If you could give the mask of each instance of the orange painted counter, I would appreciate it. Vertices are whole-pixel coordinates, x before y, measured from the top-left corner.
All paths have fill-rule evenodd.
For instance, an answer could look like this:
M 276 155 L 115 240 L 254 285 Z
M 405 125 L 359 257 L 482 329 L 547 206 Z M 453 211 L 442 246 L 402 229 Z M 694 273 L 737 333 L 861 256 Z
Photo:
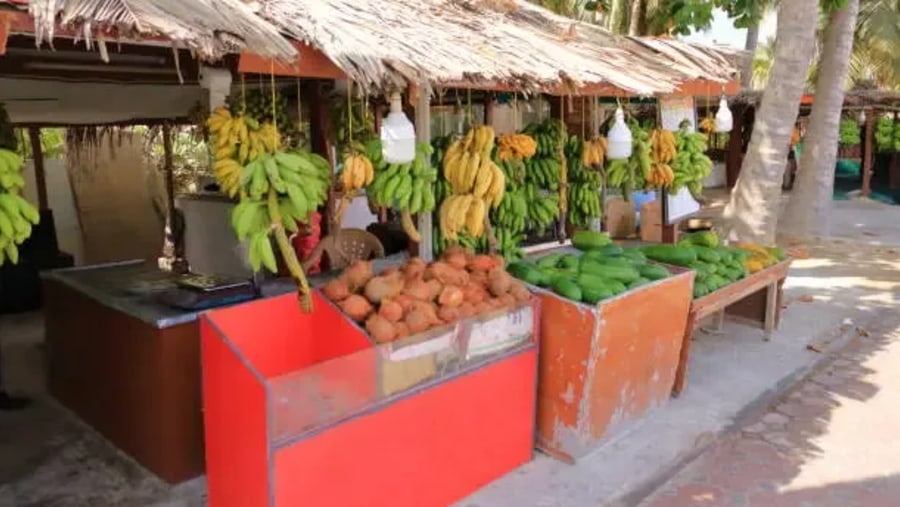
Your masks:
M 301 313 L 294 294 L 208 312 L 201 320 L 204 414 L 208 495 L 210 507 L 293 507 L 387 505 L 394 507 L 447 506 L 532 459 L 535 419 L 539 299 L 515 309 L 469 319 L 396 342 L 375 346 L 361 330 L 316 292 L 312 314 Z
M 572 462 L 588 453 L 601 442 L 645 413 L 670 399 L 692 298 L 693 272 L 685 272 L 632 290 L 593 306 L 573 302 L 541 289 L 534 289 L 542 303 L 538 403 L 538 447 L 554 457 Z

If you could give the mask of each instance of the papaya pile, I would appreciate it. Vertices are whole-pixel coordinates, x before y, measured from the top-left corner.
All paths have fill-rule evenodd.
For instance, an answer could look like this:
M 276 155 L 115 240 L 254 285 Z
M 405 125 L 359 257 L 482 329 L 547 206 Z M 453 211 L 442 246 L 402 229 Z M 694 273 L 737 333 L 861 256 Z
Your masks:
M 521 261 L 511 263 L 507 269 L 515 277 L 527 283 L 548 289 L 560 296 L 573 301 L 593 305 L 629 290 L 669 276 L 669 270 L 663 266 L 648 262 L 647 258 L 638 248 L 624 248 L 611 244 L 593 246 L 583 253 L 551 253 L 537 259 L 533 262 Z
M 714 233 L 706 231 L 685 236 L 675 245 L 662 244 L 645 246 L 640 249 L 651 260 L 692 269 L 695 273 L 694 290 L 694 297 L 699 298 L 746 277 L 748 272 L 744 262 L 748 255 L 745 250 L 721 246 L 718 238 Z
M 786 256 L 780 248 L 776 247 L 768 247 L 757 244 L 745 242 L 741 242 L 734 245 L 738 248 L 747 253 L 747 255 L 744 260 L 744 265 L 749 273 L 756 273 L 786 259 Z

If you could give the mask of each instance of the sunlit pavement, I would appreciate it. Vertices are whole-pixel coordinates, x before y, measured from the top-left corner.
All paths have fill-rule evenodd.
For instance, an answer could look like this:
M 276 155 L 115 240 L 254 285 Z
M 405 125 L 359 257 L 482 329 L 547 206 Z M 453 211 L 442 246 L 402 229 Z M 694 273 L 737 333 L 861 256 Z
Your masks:
M 900 505 L 900 441 L 897 437 L 900 417 L 900 312 L 894 311 L 868 330 L 859 330 L 857 338 L 809 377 L 795 387 L 771 409 L 750 419 L 739 434 L 718 443 L 685 468 L 643 503 L 642 507 L 720 506 L 725 507 L 761 506 L 768 507 L 871 507 Z

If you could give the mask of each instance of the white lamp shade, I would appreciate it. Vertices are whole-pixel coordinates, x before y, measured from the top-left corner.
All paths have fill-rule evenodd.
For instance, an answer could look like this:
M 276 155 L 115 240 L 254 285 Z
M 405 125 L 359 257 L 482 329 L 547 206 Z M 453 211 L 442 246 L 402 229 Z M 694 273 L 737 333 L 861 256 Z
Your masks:
M 726 100 L 723 96 L 720 101 L 718 110 L 715 117 L 716 131 L 719 132 L 730 132 L 733 127 L 733 117 Z
M 606 156 L 608 160 L 626 159 L 630 157 L 632 153 L 632 133 L 624 121 L 624 113 L 620 107 L 615 113 L 615 120 L 613 125 L 608 132 L 607 141 L 607 151 Z
M 416 142 L 416 136 L 414 126 L 402 111 L 400 94 L 395 92 L 391 97 L 391 107 L 390 112 L 381 125 L 380 134 L 384 159 L 389 163 L 398 164 L 405 164 L 413 161 L 416 154 L 415 146 Z

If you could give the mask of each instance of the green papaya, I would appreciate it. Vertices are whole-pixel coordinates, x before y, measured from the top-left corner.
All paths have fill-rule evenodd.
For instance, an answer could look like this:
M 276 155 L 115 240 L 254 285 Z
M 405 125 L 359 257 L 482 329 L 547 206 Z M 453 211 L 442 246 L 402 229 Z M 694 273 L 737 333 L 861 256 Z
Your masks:
M 582 302 L 589 304 L 595 304 L 614 295 L 613 291 L 606 286 L 592 287 L 586 287 L 582 286 Z
M 694 249 L 697 253 L 698 259 L 704 262 L 711 263 L 719 263 L 723 260 L 721 255 L 714 249 L 702 246 L 695 246 Z
M 625 283 L 630 283 L 640 278 L 640 273 L 634 267 L 614 265 L 591 261 L 592 262 L 582 263 L 581 268 L 582 273 L 594 274 L 606 279 L 619 281 Z
M 540 268 L 552 268 L 557 267 L 560 260 L 564 255 L 560 253 L 551 253 L 537 259 L 535 264 Z
M 565 269 L 578 269 L 580 261 L 579 256 L 572 254 L 564 254 L 560 259 L 558 263 L 558 267 Z
M 581 301 L 582 295 L 582 290 L 574 281 L 561 277 L 553 283 L 553 291 L 557 294 L 568 299 L 575 301 Z
M 652 282 L 651 281 L 651 280 L 641 277 L 627 285 L 627 289 L 630 290 Z
M 576 248 L 583 251 L 588 251 L 598 249 L 610 244 L 611 242 L 609 235 L 603 232 L 587 231 L 577 231 L 572 237 L 572 245 Z
M 692 247 L 666 244 L 659 244 L 646 246 L 641 248 L 642 252 L 650 259 L 660 262 L 681 266 L 688 266 L 689 264 L 697 261 L 697 253 Z
M 644 278 L 651 280 L 659 280 L 670 276 L 669 270 L 663 266 L 658 264 L 648 264 L 638 268 L 639 274 Z

